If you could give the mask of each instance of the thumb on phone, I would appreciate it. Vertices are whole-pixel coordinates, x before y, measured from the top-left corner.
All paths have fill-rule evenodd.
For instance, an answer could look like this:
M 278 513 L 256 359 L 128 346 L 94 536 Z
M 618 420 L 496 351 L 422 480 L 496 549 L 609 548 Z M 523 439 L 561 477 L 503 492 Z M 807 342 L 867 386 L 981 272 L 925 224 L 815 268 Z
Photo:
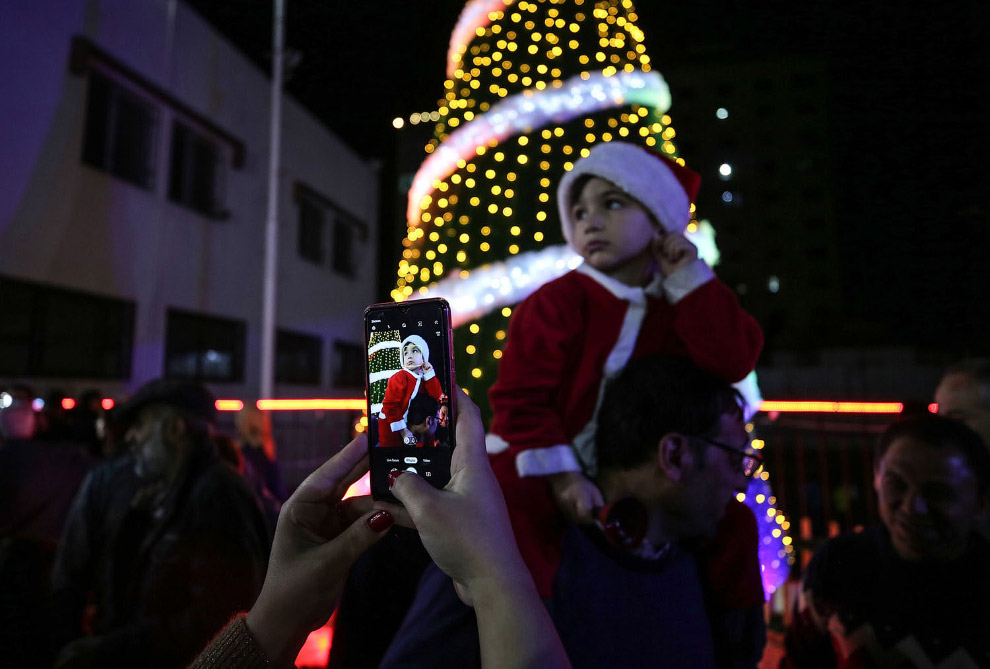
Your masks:
M 435 502 L 442 493 L 434 488 L 421 477 L 408 471 L 400 471 L 391 488 L 391 492 L 404 506 L 414 523 L 425 507 Z

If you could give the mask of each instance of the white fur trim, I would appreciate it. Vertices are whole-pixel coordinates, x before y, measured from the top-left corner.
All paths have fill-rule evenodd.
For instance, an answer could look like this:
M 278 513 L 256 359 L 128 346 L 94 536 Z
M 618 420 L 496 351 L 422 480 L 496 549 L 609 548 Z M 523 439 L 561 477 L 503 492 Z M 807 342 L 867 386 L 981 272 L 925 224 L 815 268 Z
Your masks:
M 636 301 L 629 301 L 619 335 L 605 362 L 602 378 L 598 391 L 595 409 L 590 420 L 573 439 L 574 449 L 585 466 L 585 471 L 591 475 L 597 474 L 597 453 L 595 449 L 595 435 L 597 431 L 597 419 L 604 394 L 605 383 L 623 370 L 631 358 L 645 315 L 646 307 L 644 289 L 638 289 L 640 299 Z
M 507 450 L 509 446 L 508 442 L 497 435 L 490 433 L 485 435 L 486 450 L 488 454 L 493 455 Z
M 665 278 L 663 285 L 663 292 L 671 304 L 675 304 L 692 291 L 714 278 L 714 271 L 700 258 L 687 265 L 678 269 Z
M 406 421 L 404 419 L 390 423 L 390 428 L 392 432 L 397 432 L 407 427 Z
M 557 192 L 557 203 L 564 239 L 571 243 L 570 203 L 575 195 L 570 190 L 579 176 L 586 175 L 601 177 L 611 182 L 641 203 L 666 231 L 683 234 L 690 219 L 690 203 L 687 193 L 673 172 L 659 156 L 652 155 L 648 150 L 636 145 L 623 142 L 612 141 L 598 144 L 592 148 L 588 156 L 576 162 L 571 170 L 560 181 Z
M 515 464 L 520 477 L 535 476 L 543 476 L 570 471 L 582 471 L 581 466 L 571 447 L 567 445 L 559 445 L 550 447 L 529 449 L 521 452 L 516 456 Z
M 644 288 L 636 286 L 630 286 L 608 276 L 593 267 L 589 263 L 585 262 L 577 267 L 577 271 L 588 276 L 593 279 L 614 296 L 621 300 L 633 303 L 641 303 L 645 304 L 645 292 Z
M 432 368 L 426 372 L 422 377 L 424 381 L 428 381 L 436 376 L 434 368 Z

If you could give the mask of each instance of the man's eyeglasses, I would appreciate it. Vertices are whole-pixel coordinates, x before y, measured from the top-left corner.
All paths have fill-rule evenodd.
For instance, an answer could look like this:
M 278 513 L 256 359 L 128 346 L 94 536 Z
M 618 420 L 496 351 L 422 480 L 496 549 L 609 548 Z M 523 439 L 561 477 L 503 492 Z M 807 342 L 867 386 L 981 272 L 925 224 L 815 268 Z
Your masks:
M 708 444 L 730 453 L 736 456 L 738 464 L 746 477 L 751 478 L 761 471 L 763 464 L 763 455 L 750 448 L 740 448 L 698 435 L 693 436 Z

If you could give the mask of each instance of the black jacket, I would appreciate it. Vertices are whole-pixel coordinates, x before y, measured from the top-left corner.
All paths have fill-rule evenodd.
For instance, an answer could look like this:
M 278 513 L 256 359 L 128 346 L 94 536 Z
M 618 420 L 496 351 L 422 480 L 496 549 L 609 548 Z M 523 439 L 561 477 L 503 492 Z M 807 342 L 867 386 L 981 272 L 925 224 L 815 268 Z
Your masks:
M 98 666 L 185 666 L 234 613 L 249 609 L 261 588 L 270 547 L 265 521 L 256 501 L 238 474 L 217 458 L 210 444 L 199 445 L 161 504 L 150 510 L 140 503 L 144 483 L 134 472 L 134 458 L 128 455 L 105 464 L 92 471 L 74 501 L 59 548 L 52 579 L 56 643 L 62 646 L 83 634 L 82 613 L 89 597 L 95 598 L 96 616 L 92 627 L 96 638 L 90 649 Z

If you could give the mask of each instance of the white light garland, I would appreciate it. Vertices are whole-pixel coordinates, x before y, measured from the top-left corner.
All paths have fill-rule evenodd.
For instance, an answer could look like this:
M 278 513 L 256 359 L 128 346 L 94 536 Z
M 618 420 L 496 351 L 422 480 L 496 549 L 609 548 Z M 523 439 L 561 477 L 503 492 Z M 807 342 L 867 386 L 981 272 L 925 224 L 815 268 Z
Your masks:
M 425 294 L 417 294 L 414 299 L 433 297 L 443 297 L 450 303 L 454 328 L 481 317 L 497 308 L 518 303 L 545 283 L 562 275 L 581 264 L 582 260 L 568 245 L 556 245 L 510 257 L 504 261 L 488 264 L 472 270 L 466 279 L 456 275 L 430 285 Z
M 629 104 L 639 104 L 653 108 L 659 113 L 665 113 L 670 107 L 671 99 L 668 85 L 658 72 L 620 71 L 609 76 L 599 72 L 573 76 L 557 88 L 536 91 L 529 89 L 505 99 L 453 132 L 424 161 L 417 172 L 409 191 L 406 217 L 410 225 L 418 225 L 425 201 L 437 184 L 456 170 L 458 161 L 474 158 L 479 147 L 487 147 L 492 140 L 499 142 L 516 134 L 527 133 L 551 123 L 564 123 L 578 116 Z
M 453 79 L 455 71 L 460 67 L 460 57 L 477 34 L 477 29 L 487 27 L 491 22 L 490 13 L 503 10 L 509 3 L 505 0 L 470 0 L 462 11 L 450 39 L 447 57 L 447 76 Z
M 450 303 L 454 328 L 483 316 L 496 309 L 518 303 L 544 284 L 579 266 L 583 259 L 568 245 L 555 245 L 509 257 L 505 260 L 484 265 L 470 271 L 465 279 L 455 273 L 447 278 L 429 285 L 424 293 L 417 293 L 409 299 L 419 299 L 431 297 L 443 297 Z M 717 264 L 719 256 L 714 239 L 714 229 L 707 220 L 702 220 L 696 230 L 685 233 L 687 238 L 698 247 L 700 257 L 710 266 Z M 753 406 L 760 406 L 758 400 Z

